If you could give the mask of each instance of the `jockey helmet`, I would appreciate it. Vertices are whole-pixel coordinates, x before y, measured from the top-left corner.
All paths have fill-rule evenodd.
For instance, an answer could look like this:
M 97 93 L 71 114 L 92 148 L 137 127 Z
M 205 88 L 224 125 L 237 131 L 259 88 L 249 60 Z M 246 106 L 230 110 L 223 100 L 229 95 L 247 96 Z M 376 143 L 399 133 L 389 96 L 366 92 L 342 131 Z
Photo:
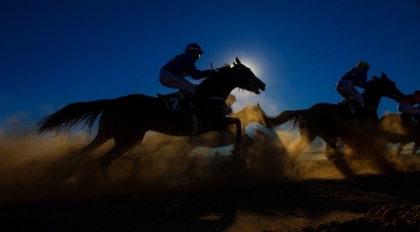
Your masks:
M 416 90 L 415 92 L 414 90 L 414 95 L 420 96 L 420 90 Z
M 369 69 L 370 69 L 370 68 L 369 64 L 365 61 L 361 61 L 357 63 L 356 68 Z
M 204 52 L 201 48 L 197 43 L 190 43 L 192 44 L 188 44 L 185 49 L 186 53 L 188 51 L 194 51 L 198 53 L 200 55 L 204 54 Z

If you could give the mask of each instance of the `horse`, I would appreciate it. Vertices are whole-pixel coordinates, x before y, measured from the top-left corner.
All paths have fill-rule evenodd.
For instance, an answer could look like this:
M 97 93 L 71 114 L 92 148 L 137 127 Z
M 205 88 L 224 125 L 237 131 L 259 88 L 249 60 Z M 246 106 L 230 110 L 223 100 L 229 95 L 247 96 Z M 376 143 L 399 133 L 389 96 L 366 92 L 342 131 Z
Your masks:
M 198 146 L 213 148 L 231 145 L 235 141 L 236 133 L 235 129 L 233 125 L 229 126 L 226 130 L 221 130 L 213 132 L 200 135 L 200 136 L 193 137 L 189 144 L 191 146 Z M 241 134 L 247 136 L 244 138 L 249 139 L 245 132 L 246 126 L 252 123 L 256 123 L 260 124 L 265 127 L 264 115 L 267 115 L 258 103 L 254 105 L 246 105 L 240 111 L 230 113 L 227 117 L 234 118 L 238 118 L 241 122 Z
M 416 122 L 411 119 L 412 115 L 408 115 L 403 113 L 390 113 L 386 114 L 379 119 L 379 127 L 387 131 L 391 130 L 395 133 L 390 133 L 384 141 L 387 143 L 400 143 L 399 148 L 398 146 L 397 154 L 401 154 L 403 148 L 409 143 L 414 142 L 414 145 L 411 150 L 410 154 L 415 155 L 417 150 L 420 146 L 420 127 L 418 123 L 418 118 Z M 385 147 L 387 145 L 382 145 Z
M 177 109 L 178 96 L 183 95 L 178 92 L 167 96 L 167 101 L 164 96 L 154 97 L 143 94 L 133 94 L 113 99 L 105 99 L 93 101 L 72 103 L 64 107 L 56 112 L 41 119 L 37 124 L 39 134 L 46 132 L 66 133 L 77 124 L 84 122 L 83 126 L 90 134 L 97 118 L 99 118 L 97 134 L 89 144 L 81 149 L 79 155 L 94 151 L 100 146 L 109 140 L 114 139 L 114 146 L 98 159 L 102 174 L 107 184 L 112 184 L 108 168 L 111 163 L 126 153 L 138 144 L 142 142 L 147 131 L 153 131 L 172 136 L 195 136 L 212 131 L 226 130 L 229 125 L 236 125 L 237 141 L 241 141 L 241 123 L 238 118 L 226 117 L 222 114 L 226 99 L 230 92 L 236 88 L 243 89 L 258 94 L 265 90 L 266 84 L 262 81 L 246 66 L 236 57 L 236 62 L 217 68 L 215 74 L 205 79 L 196 86 L 196 92 L 193 97 L 192 101 L 199 110 L 191 113 L 182 113 L 178 110 L 174 110 L 170 106 Z
M 294 150 L 290 152 L 292 159 L 291 167 L 294 168 L 297 156 L 318 136 L 324 140 L 326 144 L 326 157 L 346 176 L 352 176 L 353 172 L 346 164 L 344 157 L 339 150 L 337 143 L 345 134 L 340 122 L 345 121 L 354 121 L 354 114 L 355 110 L 354 105 L 354 101 L 350 101 L 349 104 L 318 103 L 307 109 L 295 110 L 286 110 L 274 117 L 265 116 L 266 125 L 270 128 L 277 127 L 289 121 L 292 130 L 296 129 L 299 125 L 300 140 Z M 394 82 L 387 77 L 383 72 L 380 77 L 374 76 L 369 82 L 369 87 L 364 90 L 362 94 L 366 107 L 366 118 L 363 120 L 356 119 L 356 123 L 376 123 L 379 119 L 377 113 L 377 108 L 382 97 L 386 97 L 399 101 L 405 96 L 396 86 Z

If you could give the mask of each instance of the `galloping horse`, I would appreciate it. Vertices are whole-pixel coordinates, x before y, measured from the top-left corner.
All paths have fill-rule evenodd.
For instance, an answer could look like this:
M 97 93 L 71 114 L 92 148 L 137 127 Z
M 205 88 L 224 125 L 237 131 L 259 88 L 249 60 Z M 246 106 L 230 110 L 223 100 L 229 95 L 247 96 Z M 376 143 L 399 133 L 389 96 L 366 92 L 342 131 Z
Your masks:
M 204 147 L 213 148 L 231 145 L 235 140 L 237 134 L 233 125 L 224 130 L 221 130 L 209 133 L 204 134 L 196 137 L 191 140 L 190 146 L 200 146 Z M 252 123 L 256 123 L 260 124 L 265 127 L 264 115 L 266 115 L 264 111 L 260 106 L 258 102 L 256 105 L 246 105 L 240 111 L 230 113 L 229 116 L 231 118 L 238 118 L 241 122 L 241 134 L 246 136 L 245 129 L 246 126 Z
M 258 102 L 256 105 L 248 105 L 243 107 L 240 111 L 232 113 L 228 116 L 238 118 L 241 120 L 243 126 L 241 127 L 242 129 L 242 133 L 246 132 L 245 131 L 245 128 L 248 124 L 253 123 L 258 123 L 264 126 L 265 127 L 266 125 L 264 119 L 264 117 L 266 114 L 259 104 Z
M 354 117 L 350 111 L 354 110 L 351 105 L 342 104 L 318 103 L 307 109 L 299 110 L 287 110 L 274 117 L 265 117 L 266 124 L 271 128 L 278 126 L 290 121 L 292 129 L 295 129 L 299 124 L 300 140 L 294 151 L 291 152 L 292 159 L 292 168 L 294 167 L 297 156 L 318 136 L 324 140 L 326 144 L 326 156 L 344 175 L 348 176 L 353 175 L 352 171 L 348 169 L 347 165 L 344 165 L 345 161 L 344 158 L 337 148 L 337 141 L 343 133 L 340 123 L 341 120 L 349 120 Z M 382 97 L 384 96 L 396 100 L 401 100 L 405 95 L 396 87 L 395 83 L 388 78 L 384 72 L 380 78 L 374 76 L 369 82 L 369 87 L 363 91 L 362 95 L 365 102 L 368 118 L 358 123 L 369 123 L 378 121 L 378 116 L 376 111 Z
M 233 89 L 240 88 L 258 94 L 265 89 L 265 83 L 258 79 L 253 72 L 236 58 L 236 63 L 219 68 L 215 74 L 202 81 L 197 87 L 193 102 L 199 109 L 197 113 L 182 113 L 168 108 L 168 103 L 162 99 L 141 94 L 134 94 L 112 99 L 107 99 L 69 104 L 60 110 L 42 119 L 38 124 L 40 133 L 48 131 L 53 131 L 57 133 L 68 132 L 76 124 L 83 122 L 90 133 L 97 118 L 100 117 L 97 135 L 90 143 L 81 150 L 81 154 L 89 152 L 94 150 L 112 138 L 115 143 L 113 147 L 99 159 L 101 170 L 106 182 L 111 183 L 108 167 L 112 162 L 126 153 L 143 140 L 146 132 L 150 130 L 173 136 L 189 136 L 203 134 L 210 131 L 221 130 L 226 130 L 227 126 L 236 124 L 237 140 L 241 139 L 241 123 L 239 119 L 227 117 L 222 113 L 226 98 Z
M 386 142 L 389 143 L 400 143 L 399 148 L 398 146 L 397 154 L 401 154 L 403 148 L 409 143 L 414 142 L 414 145 L 411 151 L 411 155 L 414 155 L 420 146 L 420 128 L 419 124 L 415 124 L 410 118 L 412 116 L 408 115 L 399 113 L 389 113 L 381 117 L 379 121 L 379 127 L 386 130 L 392 129 L 395 133 L 391 133 L 387 135 Z

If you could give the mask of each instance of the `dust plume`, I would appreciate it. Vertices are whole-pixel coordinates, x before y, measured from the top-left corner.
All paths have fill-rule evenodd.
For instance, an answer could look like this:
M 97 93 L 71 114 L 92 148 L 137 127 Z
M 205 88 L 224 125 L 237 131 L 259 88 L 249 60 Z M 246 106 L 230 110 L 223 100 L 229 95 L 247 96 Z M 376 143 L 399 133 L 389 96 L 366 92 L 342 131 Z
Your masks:
M 375 174 L 380 173 L 382 174 L 396 172 L 410 172 L 419 170 L 416 157 L 406 156 L 398 154 L 387 146 L 388 142 L 393 140 L 392 138 L 405 135 L 404 129 L 399 126 L 401 124 L 395 122 L 389 123 L 385 123 L 379 126 L 371 123 L 361 124 L 359 123 L 349 122 L 342 124 L 342 129 L 347 133 L 343 133 L 342 141 L 346 144 L 341 150 L 341 153 L 345 155 L 347 161 L 356 174 Z
M 290 125 L 286 124 L 281 126 L 277 127 L 276 132 L 280 141 L 284 148 L 285 157 L 284 161 L 289 174 L 289 175 L 295 179 L 322 178 L 329 178 L 340 179 L 344 177 L 327 158 L 325 152 L 325 144 L 323 140 L 317 137 L 314 141 L 305 141 L 303 137 L 302 139 L 298 130 L 291 130 Z M 300 143 L 308 145 L 300 153 L 299 151 Z M 292 170 L 293 163 L 295 168 Z
M 233 150 L 228 155 L 195 153 L 191 152 L 196 145 L 187 137 L 173 137 L 152 132 L 148 132 L 144 141 L 126 154 L 112 163 L 110 167 L 110 173 L 114 186 L 106 186 L 101 174 L 98 159 L 113 146 L 113 141 L 109 141 L 91 154 L 79 155 L 79 150 L 89 143 L 88 137 L 83 131 L 63 136 L 55 136 L 51 134 L 39 135 L 33 129 L 23 128 L 5 132 L 0 138 L 0 190 L 1 204 L 25 201 L 60 199 L 79 199 L 102 196 L 139 193 L 150 193 L 179 190 L 188 191 L 192 189 L 235 184 L 239 180 L 259 183 L 269 181 L 281 181 L 288 178 L 284 172 L 282 148 L 279 144 L 267 138 L 265 134 L 256 135 L 255 139 L 247 138 L 241 143 L 232 146 Z M 205 135 L 207 140 L 213 141 L 219 138 L 220 132 L 213 132 Z
M 319 137 L 313 141 L 303 141 L 298 131 L 289 131 L 286 124 L 285 130 L 278 130 L 279 136 L 286 148 L 288 156 L 288 160 L 291 165 L 295 161 L 295 169 L 291 175 L 300 178 L 345 178 L 350 175 L 367 174 L 382 174 L 396 172 L 410 172 L 420 170 L 419 158 L 410 156 L 397 154 L 395 149 L 391 149 L 387 145 L 389 141 L 394 141 L 396 136 L 406 136 L 405 130 L 400 126 L 400 122 L 387 122 L 378 127 L 374 124 L 361 124 L 354 121 L 349 121 L 341 123 L 341 128 L 344 132 L 339 140 L 339 146 L 337 154 L 330 154 L 325 149 L 325 144 Z M 308 145 L 303 151 L 299 152 L 300 143 Z
M 259 183 L 292 181 L 303 178 L 344 178 L 333 163 L 324 157 L 329 155 L 318 152 L 313 148 L 319 149 L 322 143 L 314 142 L 299 157 L 291 157 L 291 152 L 299 139 L 296 133 L 279 130 L 264 131 L 255 127 L 252 136 L 243 136 L 242 143 L 234 144 L 235 137 L 233 132 L 211 132 L 195 138 L 169 136 L 153 132 L 148 132 L 143 142 L 111 164 L 110 173 L 113 186 L 106 186 L 97 160 L 113 146 L 113 140 L 109 141 L 94 152 L 80 156 L 78 151 L 89 143 L 88 136 L 82 131 L 63 136 L 55 136 L 51 134 L 39 135 L 33 129 L 21 128 L 2 132 L 0 139 L 0 203 L 4 204 L 14 202 L 59 199 L 79 199 L 106 196 L 115 196 L 140 193 L 150 194 L 171 191 L 190 191 L 201 188 L 228 186 L 240 183 Z M 347 137 L 341 138 L 345 145 L 340 150 L 348 164 L 357 173 L 383 173 L 393 171 L 400 172 L 418 170 L 420 166 L 419 160 L 403 157 L 380 149 L 386 137 L 377 128 L 364 126 L 342 125 L 348 129 Z M 201 152 L 196 147 L 216 148 L 215 153 Z M 362 135 L 371 139 L 354 140 L 354 137 Z M 297 162 L 294 171 L 291 170 L 291 164 L 295 158 Z

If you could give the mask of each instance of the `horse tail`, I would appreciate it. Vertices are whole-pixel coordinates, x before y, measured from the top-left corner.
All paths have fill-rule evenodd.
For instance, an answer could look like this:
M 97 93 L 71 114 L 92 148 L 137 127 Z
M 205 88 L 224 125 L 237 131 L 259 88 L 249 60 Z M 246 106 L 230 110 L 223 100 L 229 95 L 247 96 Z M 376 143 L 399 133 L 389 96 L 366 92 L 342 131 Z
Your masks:
M 298 125 L 299 119 L 306 114 L 306 110 L 297 110 L 293 111 L 289 110 L 287 110 L 274 117 L 264 116 L 265 124 L 266 122 L 267 127 L 271 128 L 282 125 L 283 124 L 289 122 L 292 128 L 295 129 Z
M 82 127 L 87 129 L 89 135 L 95 122 L 97 117 L 103 112 L 104 108 L 114 101 L 114 99 L 103 99 L 105 100 L 100 100 L 88 102 L 83 102 L 73 103 L 66 106 L 60 110 L 52 114 L 41 119 L 37 126 L 39 126 L 38 133 L 42 133 L 47 131 L 51 132 L 54 131 L 58 134 L 62 133 L 67 133 L 72 127 L 81 122 L 86 121 Z

